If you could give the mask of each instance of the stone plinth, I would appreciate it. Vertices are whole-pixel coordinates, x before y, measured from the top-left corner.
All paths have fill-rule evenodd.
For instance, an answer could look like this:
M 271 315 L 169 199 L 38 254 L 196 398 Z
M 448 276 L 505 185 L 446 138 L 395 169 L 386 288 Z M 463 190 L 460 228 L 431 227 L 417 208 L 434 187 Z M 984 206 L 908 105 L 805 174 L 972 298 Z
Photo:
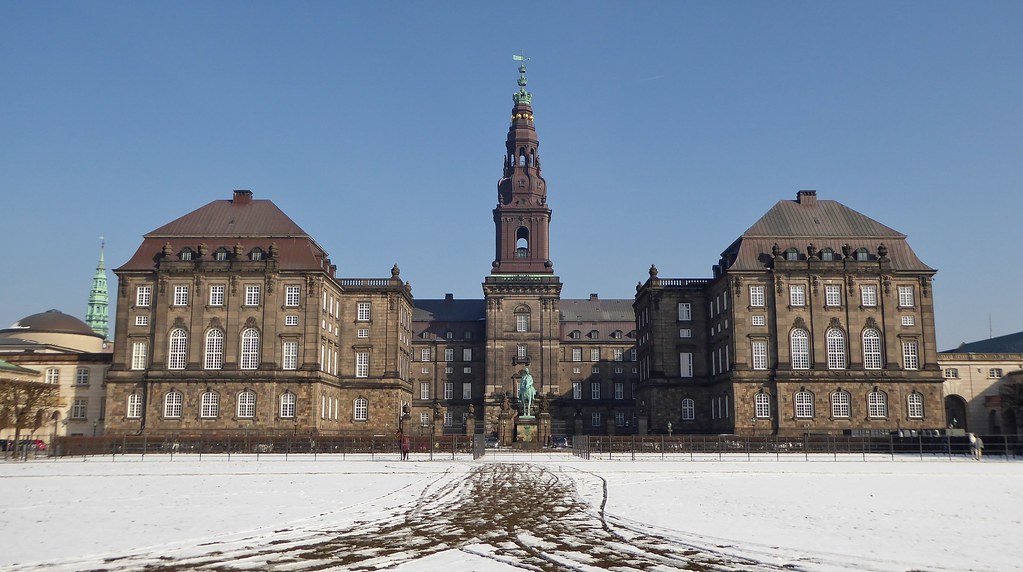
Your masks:
M 515 422 L 516 442 L 521 443 L 538 443 L 538 420 L 534 417 L 529 417 L 519 416 Z

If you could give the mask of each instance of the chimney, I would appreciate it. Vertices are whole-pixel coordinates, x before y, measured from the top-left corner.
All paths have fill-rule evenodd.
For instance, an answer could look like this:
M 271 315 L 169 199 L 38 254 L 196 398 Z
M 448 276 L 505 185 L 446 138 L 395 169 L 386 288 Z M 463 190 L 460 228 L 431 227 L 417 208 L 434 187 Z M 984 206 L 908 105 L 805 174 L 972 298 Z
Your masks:
M 598 294 L 596 293 L 590 293 L 589 295 L 589 299 L 590 301 L 594 301 L 598 299 Z
M 249 190 L 233 190 L 233 199 L 232 203 L 236 205 L 250 204 L 252 200 L 252 192 Z
M 451 293 L 446 293 L 445 296 L 445 301 L 452 301 L 453 299 L 453 294 Z
M 800 190 L 797 194 L 797 203 L 804 205 L 815 205 L 816 201 L 816 190 Z

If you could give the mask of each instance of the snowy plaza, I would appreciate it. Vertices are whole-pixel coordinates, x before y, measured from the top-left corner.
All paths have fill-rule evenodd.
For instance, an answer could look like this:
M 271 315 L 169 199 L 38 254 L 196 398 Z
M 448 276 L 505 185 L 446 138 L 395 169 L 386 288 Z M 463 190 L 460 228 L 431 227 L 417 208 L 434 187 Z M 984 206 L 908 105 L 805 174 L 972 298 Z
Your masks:
M 404 463 L 388 456 L 276 455 L 222 457 L 210 455 L 87 457 L 0 463 L 0 531 L 9 541 L 0 555 L 0 568 L 11 570 L 445 570 L 1003 570 L 1019 568 L 1023 547 L 1016 537 L 1023 512 L 1023 496 L 1019 492 L 1023 463 L 994 459 L 841 456 L 809 460 L 797 455 L 749 461 L 745 457 L 614 460 L 580 460 L 568 454 L 504 453 L 473 462 L 469 456 L 416 458 Z

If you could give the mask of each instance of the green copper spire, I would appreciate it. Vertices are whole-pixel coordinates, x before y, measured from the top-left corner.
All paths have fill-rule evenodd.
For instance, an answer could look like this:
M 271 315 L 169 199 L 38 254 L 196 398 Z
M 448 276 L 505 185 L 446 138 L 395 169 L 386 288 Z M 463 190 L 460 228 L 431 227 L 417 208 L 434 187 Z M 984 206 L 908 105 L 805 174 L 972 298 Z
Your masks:
M 525 75 L 526 69 L 524 62 L 527 58 L 522 55 L 513 55 L 513 60 L 522 62 L 519 67 L 520 76 L 517 83 L 520 87 L 518 92 L 513 95 L 513 100 L 515 104 L 521 104 L 530 105 L 532 96 L 531 94 L 524 89 L 527 84 L 527 79 Z
M 108 307 L 109 299 L 104 259 L 104 250 L 105 242 L 101 236 L 101 247 L 99 259 L 89 297 L 86 319 L 87 325 L 96 333 L 106 339 L 109 331 L 109 312 Z

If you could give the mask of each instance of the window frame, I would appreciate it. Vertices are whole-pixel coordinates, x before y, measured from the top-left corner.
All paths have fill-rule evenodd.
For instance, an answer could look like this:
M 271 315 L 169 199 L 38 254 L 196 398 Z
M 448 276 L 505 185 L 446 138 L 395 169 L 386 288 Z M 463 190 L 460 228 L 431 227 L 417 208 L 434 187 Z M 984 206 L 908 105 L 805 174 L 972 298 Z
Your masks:
M 256 393 L 250 390 L 244 390 L 238 393 L 236 408 L 236 417 L 240 419 L 251 419 L 255 417 L 256 407 Z
M 839 418 L 846 419 L 851 418 L 851 396 L 848 391 L 839 390 L 832 393 L 830 397 L 831 405 L 831 416 L 834 418 Z
M 687 322 L 692 321 L 692 304 L 688 302 L 678 302 L 678 321 L 682 321 Z
M 793 400 L 794 406 L 794 416 L 798 419 L 813 419 L 815 414 L 814 407 L 814 398 L 811 392 L 804 390 L 800 390 L 794 394 Z
M 789 287 L 789 307 L 806 307 L 806 289 L 805 285 L 799 284 L 791 284 Z
M 204 339 L 204 347 L 203 370 L 220 370 L 223 366 L 224 344 L 224 335 L 223 331 L 217 328 L 212 328 L 206 332 Z
M 202 419 L 215 419 L 219 417 L 220 405 L 219 394 L 213 391 L 204 391 L 201 396 L 200 405 L 200 413 L 199 417 Z
M 826 333 L 826 344 L 827 364 L 828 370 L 845 370 L 848 366 L 848 362 L 846 352 L 846 339 L 845 332 L 838 328 L 829 328 Z
M 132 393 L 128 395 L 126 407 L 126 419 L 140 419 L 142 415 L 143 405 L 142 394 L 138 393 Z
M 135 307 L 150 307 L 152 303 L 152 285 L 141 285 L 136 287 L 136 300 Z
M 909 285 L 902 285 L 897 286 L 898 298 L 898 308 L 910 308 L 915 307 L 915 294 L 914 287 Z
M 183 328 L 173 328 L 168 335 L 168 347 L 167 370 L 185 370 L 187 363 L 188 337 L 188 332 Z
M 362 322 L 366 322 L 371 321 L 372 315 L 371 306 L 371 302 L 357 302 L 357 310 L 356 321 Z
M 916 391 L 912 391 L 907 397 L 907 417 L 911 419 L 924 419 L 924 399 L 922 394 Z
M 285 340 L 282 344 L 282 357 L 281 370 L 297 370 L 298 358 L 299 342 L 294 340 Z
M 761 308 L 765 307 L 766 305 L 765 287 L 761 285 L 751 285 L 749 288 L 750 307 Z
M 245 291 L 244 306 L 249 307 L 255 307 L 261 305 L 261 285 L 247 284 L 245 287 Z
M 369 409 L 368 404 L 368 399 L 364 397 L 358 397 L 353 402 L 353 415 L 352 417 L 354 422 L 368 422 L 368 413 Z
M 681 419 L 684 421 L 691 421 L 695 420 L 695 401 L 691 398 L 684 398 L 681 403 Z
M 761 392 L 754 394 L 754 417 L 758 419 L 771 419 L 771 402 L 770 395 L 766 393 Z
M 209 294 L 208 305 L 212 307 L 217 307 L 224 306 L 226 298 L 225 294 L 226 290 L 225 285 L 217 284 L 209 286 Z
M 189 299 L 189 285 L 175 285 L 173 288 L 172 306 L 178 307 L 187 306 Z
M 257 370 L 259 366 L 260 344 L 261 343 L 259 330 L 255 328 L 245 328 L 241 334 L 241 345 L 240 352 L 239 369 L 244 370 Z
M 183 395 L 181 391 L 175 390 L 171 390 L 164 395 L 163 412 L 163 418 L 170 419 L 178 419 L 182 418 L 183 410 Z
M 862 336 L 863 366 L 865 370 L 879 370 L 883 368 L 883 345 L 880 331 L 875 328 L 868 328 L 863 331 Z
M 285 288 L 285 302 L 284 306 L 290 308 L 296 308 L 300 306 L 301 296 L 301 287 L 296 285 L 287 285 Z
M 751 364 L 753 370 L 768 370 L 768 344 L 767 340 L 751 340 Z
M 295 419 L 297 412 L 297 395 L 289 391 L 285 391 L 279 398 L 279 407 L 278 411 L 280 419 Z
M 355 357 L 355 378 L 369 378 L 370 362 L 370 352 L 366 351 L 357 351 Z
M 868 417 L 874 419 L 882 419 L 888 417 L 888 412 L 887 395 L 879 390 L 873 390 L 867 394 L 868 410 Z
M 811 365 L 809 334 L 807 330 L 800 328 L 795 328 L 790 333 L 790 354 L 791 366 L 793 370 L 809 370 Z

